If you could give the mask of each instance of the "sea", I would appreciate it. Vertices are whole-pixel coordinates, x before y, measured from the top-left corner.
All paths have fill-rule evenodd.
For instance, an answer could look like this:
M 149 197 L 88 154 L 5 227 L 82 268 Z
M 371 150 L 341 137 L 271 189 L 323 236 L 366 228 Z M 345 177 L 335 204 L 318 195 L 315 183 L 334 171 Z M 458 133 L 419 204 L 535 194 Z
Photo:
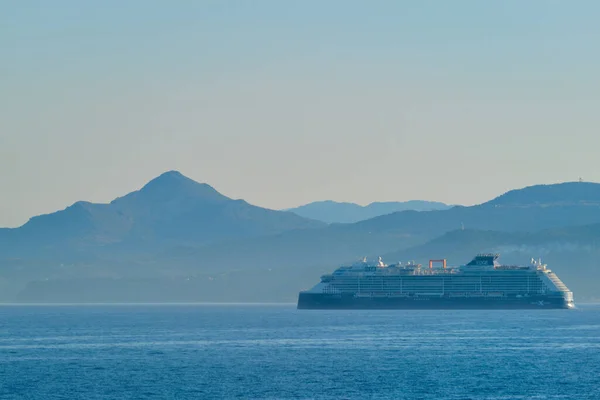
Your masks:
M 0 305 L 0 399 L 437 399 L 600 399 L 600 305 L 579 305 L 575 310 L 413 311 L 333 311 L 297 310 L 294 304 L 165 304 L 142 305 L 121 304 L 113 305 Z

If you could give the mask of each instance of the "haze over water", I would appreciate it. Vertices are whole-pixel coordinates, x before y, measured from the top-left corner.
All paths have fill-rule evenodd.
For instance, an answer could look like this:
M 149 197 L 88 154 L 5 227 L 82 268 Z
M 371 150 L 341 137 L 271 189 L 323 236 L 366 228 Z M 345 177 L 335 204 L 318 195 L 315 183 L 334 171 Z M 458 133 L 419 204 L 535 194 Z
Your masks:
M 299 311 L 292 305 L 98 305 L 90 306 L 0 306 L 0 399 L 102 399 L 127 398 L 228 399 L 232 398 L 265 399 L 568 399 L 600 399 L 600 306 L 583 305 L 576 310 L 524 311 Z

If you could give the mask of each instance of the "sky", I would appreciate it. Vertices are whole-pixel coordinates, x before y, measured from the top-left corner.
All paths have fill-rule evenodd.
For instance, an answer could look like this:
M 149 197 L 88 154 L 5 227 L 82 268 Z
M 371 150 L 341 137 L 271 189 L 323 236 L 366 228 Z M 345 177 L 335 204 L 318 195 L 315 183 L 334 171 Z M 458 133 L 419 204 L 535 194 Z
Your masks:
M 596 72 L 600 69 L 600 2 L 583 0 L 423 1 L 279 1 L 107 0 L 100 2 L 74 0 L 0 1 L 0 226 L 16 228 L 32 216 L 59 210 L 79 200 L 106 202 L 137 189 L 166 170 L 177 170 L 196 181 L 208 183 L 225 195 L 276 210 L 324 199 L 368 204 L 373 201 L 424 199 L 464 205 L 481 203 L 514 188 L 536 184 L 578 180 L 600 182 L 600 81 Z

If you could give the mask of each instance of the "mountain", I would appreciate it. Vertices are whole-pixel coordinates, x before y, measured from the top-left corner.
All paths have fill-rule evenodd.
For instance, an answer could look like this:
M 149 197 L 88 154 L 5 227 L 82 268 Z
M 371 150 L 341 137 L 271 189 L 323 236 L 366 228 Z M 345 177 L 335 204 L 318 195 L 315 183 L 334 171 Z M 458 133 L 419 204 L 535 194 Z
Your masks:
M 344 202 L 328 201 L 318 201 L 294 208 L 285 210 L 290 211 L 300 216 L 329 223 L 352 223 L 395 212 L 408 210 L 421 211 L 441 210 L 450 208 L 451 206 L 438 202 L 415 200 L 404 202 L 374 202 L 366 206 L 362 206 L 354 203 Z
M 513 190 L 482 204 L 468 207 L 456 206 L 449 209 L 424 212 L 404 211 L 378 217 L 356 223 L 355 226 L 360 226 L 364 229 L 378 230 L 393 229 L 400 232 L 409 232 L 413 234 L 421 234 L 431 238 L 462 227 L 469 229 L 508 231 L 536 231 L 544 229 L 588 224 L 600 221 L 600 183 L 570 182 L 554 185 L 539 185 Z
M 279 233 L 284 231 L 320 227 L 322 223 L 296 216 L 292 213 L 277 211 L 251 205 L 243 200 L 233 200 L 221 194 L 207 184 L 200 184 L 175 171 L 166 173 L 151 181 L 140 190 L 113 201 L 110 205 L 116 212 L 129 217 L 135 222 L 128 233 L 131 238 L 151 238 L 163 242 L 168 241 L 179 245 L 183 243 L 194 244 L 214 242 L 225 239 L 259 236 Z
M 129 251 L 175 245 L 201 245 L 221 240 L 275 234 L 290 230 L 322 227 L 323 223 L 298 216 L 290 212 L 275 211 L 251 205 L 242 200 L 233 200 L 221 194 L 209 185 L 196 182 L 175 171 L 169 171 L 149 182 L 139 190 L 116 199 L 108 204 L 95 204 L 87 202 L 78 202 L 61 211 L 32 218 L 20 228 L 0 230 L 0 235 L 5 245 L 0 247 L 5 252 L 19 254 L 23 251 L 46 253 L 53 250 L 70 252 L 95 246 L 120 245 Z
M 600 291 L 584 279 L 596 274 L 595 252 L 600 234 L 600 184 L 580 182 L 534 186 L 511 191 L 480 205 L 429 211 L 401 211 L 353 223 L 328 225 L 287 212 L 267 210 L 222 196 L 209 186 L 191 181 L 172 171 L 154 180 L 140 190 L 107 204 L 78 203 L 58 213 L 34 218 L 21 228 L 0 231 L 0 298 L 27 301 L 294 301 L 298 290 L 312 285 L 321 274 L 332 270 L 336 265 L 366 256 L 382 255 L 390 262 L 409 259 L 448 258 L 451 263 L 461 263 L 479 251 L 501 251 L 504 257 L 520 263 L 540 255 L 562 275 L 575 292 L 587 296 L 600 295 Z
M 89 278 L 67 277 L 55 280 L 29 282 L 17 296 L 21 301 L 59 301 L 63 302 L 82 301 L 98 302 L 107 301 L 167 301 L 205 301 L 238 302 L 253 301 L 294 302 L 299 290 L 313 286 L 322 274 L 331 272 L 340 263 L 318 264 L 307 262 L 301 265 L 280 260 L 280 265 L 262 266 L 258 263 L 242 264 L 235 268 L 220 268 L 228 263 L 213 263 L 211 269 L 189 270 L 187 274 L 164 276 L 157 275 Z M 549 263 L 549 268 L 556 272 L 575 294 L 576 301 L 599 301 L 600 295 L 597 284 L 600 280 L 600 271 L 597 261 L 600 256 L 600 223 L 582 229 L 575 227 L 537 232 L 509 232 L 462 230 L 449 232 L 424 244 L 401 251 L 382 255 L 385 262 L 416 260 L 426 266 L 429 259 L 447 258 L 450 266 L 463 264 L 480 252 L 501 252 L 501 262 L 524 264 L 533 256 Z

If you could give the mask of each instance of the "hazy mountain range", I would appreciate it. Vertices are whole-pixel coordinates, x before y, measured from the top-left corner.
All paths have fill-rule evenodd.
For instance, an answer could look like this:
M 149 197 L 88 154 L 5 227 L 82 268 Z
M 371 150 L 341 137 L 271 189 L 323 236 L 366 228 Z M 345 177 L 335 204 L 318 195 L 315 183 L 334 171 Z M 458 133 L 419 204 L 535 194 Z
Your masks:
M 374 202 L 366 206 L 362 206 L 354 203 L 346 202 L 338 202 L 328 200 L 314 202 L 294 208 L 285 210 L 290 211 L 300 216 L 329 223 L 351 223 L 360 221 L 395 212 L 408 210 L 421 211 L 441 210 L 450 208 L 451 206 L 438 202 L 418 200 L 414 200 L 403 202 Z
M 522 263 L 541 256 L 575 293 L 576 299 L 600 298 L 600 269 L 597 264 L 600 235 L 600 184 L 579 182 L 535 186 L 511 191 L 480 205 L 445 207 L 431 211 L 398 211 L 353 223 L 327 223 L 302 217 L 292 212 L 266 209 L 224 196 L 208 185 L 195 182 L 173 171 L 159 176 L 140 189 L 106 204 L 79 202 L 58 212 L 33 218 L 20 228 L 0 229 L 0 300 L 39 302 L 214 301 L 296 301 L 297 291 L 315 284 L 322 273 L 330 271 L 339 264 L 367 256 L 383 255 L 388 262 L 414 260 L 425 263 L 430 258 L 447 258 L 450 265 L 464 263 L 475 253 L 487 251 L 501 252 L 503 260 Z

